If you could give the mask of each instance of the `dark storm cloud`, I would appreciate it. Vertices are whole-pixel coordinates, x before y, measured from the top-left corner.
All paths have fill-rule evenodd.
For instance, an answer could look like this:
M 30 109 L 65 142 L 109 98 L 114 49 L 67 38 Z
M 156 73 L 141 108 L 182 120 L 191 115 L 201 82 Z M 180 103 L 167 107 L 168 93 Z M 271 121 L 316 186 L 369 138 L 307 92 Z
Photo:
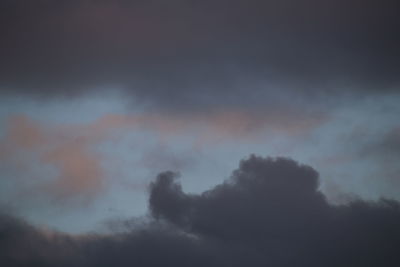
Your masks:
M 355 88 L 384 89 L 398 85 L 400 55 L 398 49 L 400 42 L 398 33 L 399 19 L 395 1 L 386 0 L 377 2 L 312 0 L 262 1 L 258 0 L 244 1 L 219 0 L 215 1 L 93 1 L 5 0 L 0 3 L 0 79 L 2 90 L 22 92 L 41 96 L 60 95 L 75 95 L 94 87 L 120 86 L 125 87 L 135 96 L 163 106 L 192 108 L 203 104 L 264 104 L 272 98 L 276 89 L 291 88 L 311 95 L 322 94 L 342 88 Z M 262 88 L 257 88 L 258 83 L 262 83 Z
M 161 173 L 151 185 L 149 202 L 150 218 L 148 222 L 124 232 L 107 236 L 103 235 L 69 236 L 40 230 L 9 216 L 2 216 L 0 220 L 0 262 L 6 266 L 188 266 L 398 266 L 400 259 L 397 252 L 400 244 L 400 206 L 397 202 L 386 200 L 375 202 L 355 201 L 344 206 L 332 206 L 327 203 L 323 195 L 318 191 L 318 173 L 310 167 L 301 165 L 292 160 L 281 158 L 274 159 L 253 156 L 241 162 L 239 167 L 226 182 L 198 195 L 184 193 L 172 172 Z

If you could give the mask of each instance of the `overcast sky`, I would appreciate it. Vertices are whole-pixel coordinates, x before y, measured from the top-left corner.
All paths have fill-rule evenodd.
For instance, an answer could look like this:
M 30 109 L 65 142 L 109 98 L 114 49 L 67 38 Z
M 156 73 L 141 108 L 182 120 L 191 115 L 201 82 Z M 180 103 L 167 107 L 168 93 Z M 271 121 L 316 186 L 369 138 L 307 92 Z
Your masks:
M 133 264 L 140 266 L 346 266 L 399 266 L 395 248 L 400 245 L 400 184 L 400 17 L 396 1 L 316 0 L 203 0 L 94 1 L 84 0 L 2 0 L 0 7 L 0 262 L 6 266 L 123 266 Z

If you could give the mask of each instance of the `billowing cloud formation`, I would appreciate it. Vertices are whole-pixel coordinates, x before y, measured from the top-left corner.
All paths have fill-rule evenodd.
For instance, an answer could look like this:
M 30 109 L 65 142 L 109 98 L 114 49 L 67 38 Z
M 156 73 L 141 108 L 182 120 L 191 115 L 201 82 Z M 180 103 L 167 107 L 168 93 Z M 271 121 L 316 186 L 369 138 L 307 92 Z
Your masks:
M 398 35 L 399 18 L 396 1 L 386 0 L 367 4 L 357 0 L 308 0 L 266 1 L 254 0 L 246 1 L 234 0 L 180 1 L 99 1 L 5 0 L 0 3 L 0 58 L 0 72 L 1 90 L 33 94 L 42 97 L 53 95 L 76 95 L 91 88 L 122 87 L 139 99 L 146 100 L 160 108 L 181 109 L 194 109 L 207 105 L 215 108 L 227 105 L 268 106 L 280 101 L 278 90 L 292 89 L 303 92 L 308 96 L 348 90 L 395 88 L 399 83 L 399 51 L 400 41 Z
M 161 173 L 151 185 L 149 203 L 150 216 L 149 220 L 124 232 L 108 235 L 69 236 L 38 229 L 9 216 L 2 216 L 0 220 L 0 263 L 5 266 L 163 266 L 369 266 L 398 266 L 400 259 L 397 252 L 400 242 L 400 203 L 388 200 L 373 202 L 355 201 L 347 205 L 337 206 L 330 206 L 318 189 L 318 173 L 310 167 L 301 165 L 290 159 L 280 158 L 275 159 L 252 156 L 242 161 L 239 168 L 235 170 L 229 180 L 199 195 L 184 193 L 172 172 Z

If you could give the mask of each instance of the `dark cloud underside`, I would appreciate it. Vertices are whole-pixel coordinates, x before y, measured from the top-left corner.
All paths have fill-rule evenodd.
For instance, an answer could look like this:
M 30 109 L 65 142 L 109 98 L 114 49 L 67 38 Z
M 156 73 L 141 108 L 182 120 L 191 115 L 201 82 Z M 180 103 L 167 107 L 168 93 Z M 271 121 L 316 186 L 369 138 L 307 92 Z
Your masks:
M 395 87 L 399 83 L 400 41 L 398 31 L 399 21 L 397 1 L 318 1 L 314 0 L 258 1 L 229 1 L 225 0 L 209 1 L 61 1 L 41 0 L 37 1 L 5 0 L 0 3 L 0 79 L 2 90 L 22 92 L 40 96 L 59 95 L 75 95 L 93 87 L 124 86 L 135 96 L 169 107 L 184 103 L 188 106 L 226 102 L 236 103 L 242 101 L 253 102 L 261 97 L 264 101 L 270 97 L 269 91 L 275 88 L 289 88 L 314 94 L 319 91 L 327 92 L 348 89 L 387 89 Z M 269 85 L 260 89 L 253 88 L 253 83 L 265 82 Z M 213 97 L 205 97 L 213 91 Z
M 161 173 L 151 185 L 149 203 L 150 217 L 148 222 L 121 233 L 107 236 L 93 235 L 74 237 L 62 234 L 46 233 L 17 219 L 2 215 L 0 222 L 0 263 L 5 266 L 177 266 L 378 266 L 399 266 L 400 260 L 397 251 L 400 244 L 400 208 L 399 203 L 388 200 L 372 202 L 355 201 L 345 206 L 330 206 L 322 194 L 317 191 L 318 183 L 318 173 L 310 167 L 301 165 L 292 160 L 281 158 L 273 159 L 253 156 L 242 161 L 239 167 L 226 182 L 198 195 L 184 193 L 173 172 Z

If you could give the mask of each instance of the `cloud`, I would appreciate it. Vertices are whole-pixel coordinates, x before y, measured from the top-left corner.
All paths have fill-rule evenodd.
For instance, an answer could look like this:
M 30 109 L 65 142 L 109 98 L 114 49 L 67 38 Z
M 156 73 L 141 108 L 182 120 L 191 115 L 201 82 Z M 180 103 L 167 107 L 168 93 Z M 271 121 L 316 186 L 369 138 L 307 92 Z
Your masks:
M 50 199 L 62 202 L 80 199 L 85 201 L 92 198 L 104 189 L 104 171 L 101 165 L 99 156 L 90 149 L 93 142 L 96 143 L 96 136 L 89 138 L 80 132 L 75 133 L 74 129 L 67 127 L 47 126 L 36 121 L 24 115 L 16 115 L 9 118 L 5 136 L 0 141 L 0 155 L 2 159 L 2 168 L 8 167 L 13 170 L 12 178 L 19 188 L 15 194 L 22 198 L 32 194 L 50 197 Z M 34 171 L 40 166 L 44 169 L 49 166 L 55 167 L 56 171 L 50 174 Z M 17 176 L 24 176 L 23 180 L 17 180 Z
M 162 138 L 166 139 L 186 133 L 191 132 L 193 136 L 197 137 L 200 143 L 211 143 L 227 139 L 257 140 L 268 135 L 272 135 L 283 134 L 293 136 L 307 134 L 327 121 L 329 116 L 323 112 L 314 112 L 306 110 L 297 109 L 287 110 L 277 110 L 273 112 L 266 113 L 261 110 L 256 110 L 250 111 L 238 108 L 232 108 L 223 110 L 189 113 L 190 114 L 174 113 L 144 112 L 140 114 L 108 114 L 100 118 L 87 127 L 89 131 L 106 133 L 115 129 L 131 129 L 157 132 Z
M 400 170 L 398 163 L 400 158 L 400 129 L 396 123 L 396 126 L 384 128 L 382 134 L 376 137 L 362 148 L 359 152 L 359 157 L 362 158 L 368 159 L 372 162 L 378 163 L 380 168 L 376 170 L 371 171 L 370 175 L 370 179 L 374 180 L 378 179 L 381 181 L 380 185 L 384 190 L 387 195 L 396 198 L 397 194 L 395 188 L 398 188 L 399 184 Z
M 0 260 L 3 265 L 12 266 L 106 266 L 112 265 L 125 266 L 137 265 L 145 266 L 299 266 L 397 266 L 400 260 L 397 255 L 397 249 L 400 242 L 400 233 L 398 227 L 400 220 L 400 203 L 389 200 L 381 200 L 377 202 L 366 202 L 357 199 L 345 205 L 331 206 L 318 190 L 318 173 L 310 167 L 299 164 L 291 159 L 251 156 L 241 162 L 239 167 L 226 182 L 200 194 L 185 194 L 176 179 L 176 174 L 172 172 L 161 173 L 150 187 L 149 206 L 149 217 L 141 224 L 135 224 L 125 231 L 106 235 L 95 234 L 76 236 L 70 236 L 59 233 L 47 233 L 20 220 L 6 215 L 0 216 Z M 40 254 L 45 250 L 48 254 Z
M 293 1 L 229 1 L 225 0 L 201 1 L 147 1 L 69 1 L 65 4 L 58 1 L 41 0 L 33 2 L 22 0 L 6 0 L 1 2 L 0 45 L 0 77 L 2 92 L 14 94 L 18 92 L 45 98 L 51 96 L 73 96 L 99 88 L 123 87 L 128 94 L 141 103 L 149 103 L 157 108 L 173 110 L 192 110 L 240 105 L 265 108 L 277 103 L 282 92 L 295 91 L 288 106 L 300 91 L 307 98 L 328 94 L 338 94 L 358 91 L 396 88 L 399 83 L 398 19 L 396 1 L 386 0 L 361 6 L 358 0 L 322 1 L 309 0 Z
M 192 163 L 190 158 L 180 158 L 162 149 L 172 139 L 190 136 L 192 148 L 212 146 L 223 141 L 240 140 L 247 142 L 258 142 L 267 136 L 273 137 L 279 135 L 297 136 L 309 133 L 325 121 L 325 117 L 319 114 L 309 114 L 300 112 L 295 116 L 282 112 L 279 120 L 272 114 L 253 113 L 240 110 L 225 110 L 227 111 L 190 114 L 162 114 L 147 112 L 139 114 L 107 114 L 87 123 L 51 124 L 37 121 L 24 114 L 11 115 L 8 119 L 5 135 L 0 139 L 0 156 L 2 160 L 2 168 L 8 169 L 12 172 L 10 176 L 14 180 L 19 176 L 24 177 L 17 182 L 16 195 L 39 194 L 60 202 L 79 199 L 85 200 L 92 200 L 105 190 L 107 181 L 106 172 L 103 167 L 103 163 L 110 154 L 96 152 L 96 147 L 107 141 L 113 141 L 117 142 L 120 135 L 127 136 L 131 133 L 144 134 L 154 134 L 159 141 L 160 145 L 155 151 L 143 151 L 142 159 L 139 164 L 147 169 L 158 168 L 157 172 L 165 168 L 161 166 L 176 168 Z
M 393 127 L 395 128 L 389 130 L 382 138 L 381 142 L 377 144 L 375 144 L 375 150 L 379 153 L 387 154 L 389 156 L 387 157 L 392 157 L 396 159 L 400 154 L 400 127 Z M 368 152 L 370 152 L 374 151 L 374 149 L 372 149 Z
M 92 196 L 97 194 L 103 189 L 104 175 L 99 158 L 95 155 L 87 151 L 86 144 L 79 141 L 60 146 L 46 153 L 43 159 L 44 162 L 52 164 L 58 167 L 60 174 L 55 183 L 48 188 L 49 191 L 58 191 L 63 198 L 73 196 Z

